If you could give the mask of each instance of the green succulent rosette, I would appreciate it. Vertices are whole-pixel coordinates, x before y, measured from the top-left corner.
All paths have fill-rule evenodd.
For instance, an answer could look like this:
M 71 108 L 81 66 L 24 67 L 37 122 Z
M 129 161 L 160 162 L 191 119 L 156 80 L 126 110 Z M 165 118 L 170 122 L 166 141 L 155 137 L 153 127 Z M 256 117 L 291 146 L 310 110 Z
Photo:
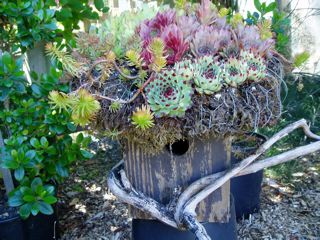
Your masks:
M 210 95 L 216 92 L 220 91 L 220 90 L 222 86 L 222 70 L 219 66 L 214 63 L 214 60 L 212 56 L 206 56 L 199 59 L 195 62 L 194 71 L 194 80 L 196 91 L 201 94 L 205 94 Z
M 168 70 L 164 70 L 157 74 L 154 80 L 147 85 L 146 90 L 146 94 L 149 105 L 152 111 L 156 117 L 170 116 L 168 117 L 182 117 L 185 115 L 185 111 L 191 106 L 192 102 L 191 98 L 193 91 L 191 84 L 191 80 L 193 77 L 193 72 L 192 65 L 191 61 L 184 61 L 176 64 L 172 69 Z
M 232 87 L 237 87 L 246 81 L 248 75 L 247 74 L 247 64 L 242 60 L 232 58 L 225 64 L 224 69 L 224 81 L 229 85 Z
M 265 78 L 266 76 L 266 71 L 267 67 L 262 57 L 258 55 L 252 53 L 248 51 L 242 51 L 240 54 L 240 58 L 246 63 L 247 67 L 247 78 L 250 80 L 256 81 L 256 82 L 261 80 Z

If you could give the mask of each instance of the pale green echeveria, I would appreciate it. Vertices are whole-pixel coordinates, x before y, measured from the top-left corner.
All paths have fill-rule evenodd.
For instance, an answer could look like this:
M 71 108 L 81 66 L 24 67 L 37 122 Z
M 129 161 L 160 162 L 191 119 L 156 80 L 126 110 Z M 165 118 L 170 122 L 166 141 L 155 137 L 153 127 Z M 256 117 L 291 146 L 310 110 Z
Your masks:
M 222 86 L 222 70 L 219 66 L 214 63 L 214 60 L 212 56 L 206 56 L 196 60 L 194 68 L 194 80 L 196 91 L 201 94 L 205 94 L 210 95 L 216 92 L 220 91 L 220 90 Z
M 185 115 L 185 111 L 191 107 L 192 103 L 191 97 L 193 92 L 191 84 L 191 80 L 193 77 L 193 67 L 191 61 L 183 61 L 178 63 L 171 69 L 162 70 L 160 73 L 158 73 L 153 81 L 149 83 L 145 90 L 148 102 L 150 107 L 152 111 L 156 117 L 170 116 L 168 117 L 182 117 Z
M 224 69 L 224 81 L 228 84 L 233 87 L 237 87 L 246 81 L 247 77 L 248 77 L 247 72 L 247 65 L 244 61 L 240 59 L 240 60 L 233 58 L 232 58 L 225 64 Z
M 257 82 L 265 78 L 266 76 L 266 64 L 264 59 L 260 56 L 248 51 L 242 51 L 240 54 L 240 56 L 241 60 L 245 62 L 247 66 L 247 78 L 256 82 Z

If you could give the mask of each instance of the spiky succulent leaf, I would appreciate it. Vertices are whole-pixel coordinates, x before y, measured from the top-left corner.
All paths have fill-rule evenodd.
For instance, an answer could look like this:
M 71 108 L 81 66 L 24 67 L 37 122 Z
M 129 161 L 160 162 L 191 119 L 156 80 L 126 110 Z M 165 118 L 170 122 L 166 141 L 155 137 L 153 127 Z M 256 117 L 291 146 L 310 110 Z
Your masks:
M 195 33 L 200 26 L 200 24 L 194 16 L 190 16 L 182 15 L 184 16 L 180 16 L 177 20 L 177 25 L 181 30 L 183 32 L 183 36 L 186 41 L 190 42 L 192 39 Z
M 243 18 L 241 14 L 239 13 L 237 13 L 233 16 L 232 17 L 230 21 L 230 23 L 235 29 L 239 24 L 243 24 Z
M 219 17 L 225 17 L 229 14 L 230 10 L 231 9 L 225 8 L 221 8 L 219 11 Z
M 158 72 L 163 68 L 165 67 L 167 63 L 166 58 L 164 55 L 165 53 L 165 44 L 161 38 L 154 38 L 148 47 L 148 51 L 152 54 L 151 65 L 151 69 L 154 71 Z
M 126 57 L 129 61 L 130 62 L 131 66 L 135 66 L 139 68 L 142 66 L 142 59 L 139 54 L 139 53 L 135 52 L 137 51 L 132 50 L 128 50 L 126 53 Z
M 49 103 L 53 105 L 53 108 L 58 109 L 60 113 L 63 109 L 66 110 L 70 109 L 72 105 L 72 99 L 66 94 L 62 92 L 55 91 L 51 91 L 49 94 L 48 99 L 49 97 Z
M 52 61 L 57 61 L 61 63 L 63 68 L 64 69 L 70 74 L 73 76 L 79 76 L 81 72 L 81 64 L 78 62 L 70 55 L 66 52 L 60 47 L 56 46 L 55 44 L 49 43 L 45 46 L 46 55 L 50 57 Z
M 198 5 L 198 7 L 196 10 L 196 15 L 199 21 L 202 25 L 208 25 L 212 24 L 217 16 L 217 10 L 214 4 L 209 0 L 203 0 L 202 3 L 203 4 Z
M 258 81 L 259 81 L 265 78 L 266 74 L 266 64 L 264 60 L 261 56 L 253 54 L 253 53 L 246 51 L 242 51 L 240 54 L 240 58 L 241 58 L 244 63 L 245 61 L 247 68 L 247 77 L 249 80 Z
M 209 95 L 219 91 L 221 89 L 222 85 L 222 70 L 218 65 L 214 64 L 214 60 L 212 56 L 206 56 L 201 58 L 197 59 L 195 63 L 194 80 L 196 87 L 197 92 L 201 94 L 207 94 Z
M 253 53 L 261 55 L 268 55 L 269 50 L 273 48 L 274 48 L 274 40 L 270 38 L 265 40 L 262 40 L 260 36 L 259 28 L 258 27 L 253 25 L 251 26 L 244 26 L 243 24 L 239 24 L 236 29 L 236 34 L 238 38 L 237 41 L 238 42 L 241 49 L 253 52 Z
M 133 126 L 134 125 L 136 125 L 136 127 L 141 129 L 144 130 L 145 130 L 153 126 L 154 124 L 154 115 L 151 111 L 149 106 L 142 105 L 140 108 L 138 106 L 136 109 L 133 113 L 131 118 Z
M 157 74 L 155 78 L 146 88 L 146 93 L 149 105 L 151 109 L 157 117 L 167 116 L 172 117 L 180 117 L 184 116 L 186 110 L 190 107 L 192 103 L 191 99 L 192 91 L 191 80 L 193 77 L 193 72 L 192 65 L 191 61 L 182 61 L 184 62 L 179 62 L 170 70 L 163 70 Z
M 224 69 L 224 79 L 226 83 L 233 87 L 236 87 L 242 84 L 247 78 L 247 71 L 246 73 L 247 68 L 246 63 L 241 60 L 235 59 L 231 59 L 225 64 Z
M 72 106 L 72 116 L 75 123 L 80 125 L 83 126 L 89 122 L 95 115 L 100 109 L 100 105 L 98 101 L 86 90 L 84 89 L 80 89 L 77 94 L 74 98 Z
M 258 25 L 260 32 L 260 37 L 262 40 L 266 40 L 272 38 L 273 34 L 272 36 L 271 26 L 272 24 L 270 20 L 261 20 L 263 21 L 258 24 Z
M 120 103 L 116 101 L 114 102 L 112 102 L 109 107 L 109 111 L 112 113 L 114 113 L 118 112 L 121 108 L 121 103 Z
M 188 42 L 184 39 L 183 33 L 181 29 L 175 24 L 172 24 L 164 28 L 163 32 L 161 34 L 161 40 L 162 38 L 165 44 L 165 48 L 167 55 L 167 60 L 168 64 L 173 64 L 181 60 L 182 57 L 184 53 L 185 53 L 189 46 Z
M 196 32 L 192 42 L 191 45 L 191 49 L 194 54 L 198 57 L 204 56 L 207 55 L 215 55 L 220 49 L 228 47 L 231 43 L 231 33 L 227 30 L 223 29 L 219 29 L 212 27 L 203 26 Z

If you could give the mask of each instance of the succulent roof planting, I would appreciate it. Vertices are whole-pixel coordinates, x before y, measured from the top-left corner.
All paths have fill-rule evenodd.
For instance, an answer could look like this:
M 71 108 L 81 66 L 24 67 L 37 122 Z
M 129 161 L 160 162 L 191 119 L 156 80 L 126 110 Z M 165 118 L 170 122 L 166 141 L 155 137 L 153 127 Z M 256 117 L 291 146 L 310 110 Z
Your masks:
M 240 14 L 232 14 L 228 9 L 218 9 L 209 0 L 205 0 L 200 4 L 190 4 L 183 7 L 179 6 L 179 10 L 171 9 L 157 12 L 153 17 L 141 21 L 129 37 L 124 33 L 126 44 L 113 44 L 113 39 L 122 39 L 111 32 L 101 26 L 96 37 L 82 34 L 72 55 L 59 54 L 59 47 L 52 53 L 48 47 L 49 55 L 63 61 L 64 57 L 80 65 L 77 72 L 82 74 L 71 79 L 72 91 L 68 96 L 53 92 L 50 99 L 54 106 L 61 111 L 69 110 L 74 117 L 74 121 L 80 125 L 93 124 L 116 135 L 120 140 L 131 139 L 153 150 L 161 150 L 165 144 L 177 139 L 193 136 L 236 134 L 265 125 L 275 123 L 281 111 L 279 92 L 281 77 L 281 64 L 279 55 L 274 49 L 274 42 L 270 28 L 270 23 L 266 21 L 253 25 L 246 24 Z M 100 39 L 97 50 L 85 51 L 84 47 L 88 48 L 85 38 L 96 40 Z M 118 18 L 133 19 L 124 15 Z

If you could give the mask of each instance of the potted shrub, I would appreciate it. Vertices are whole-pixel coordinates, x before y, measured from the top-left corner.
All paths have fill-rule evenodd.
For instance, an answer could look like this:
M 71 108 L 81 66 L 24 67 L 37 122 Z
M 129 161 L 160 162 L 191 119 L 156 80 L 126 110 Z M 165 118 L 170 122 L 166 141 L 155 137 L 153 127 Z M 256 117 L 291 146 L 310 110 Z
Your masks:
M 68 176 L 70 165 L 77 160 L 91 157 L 93 155 L 85 149 L 90 141 L 90 137 L 84 137 L 81 132 L 75 139 L 69 135 L 77 130 L 72 121 L 69 113 L 60 109 L 53 110 L 49 104 L 48 93 L 54 89 L 61 91 L 68 91 L 68 85 L 58 83 L 61 72 L 52 69 L 50 74 L 38 76 L 34 73 L 32 85 L 28 83 L 24 76 L 21 59 L 16 61 L 10 54 L 4 53 L 0 60 L 1 94 L 2 94 L 0 116 L 0 125 L 3 135 L 4 143 L 1 147 L 4 156 L 1 160 L 1 168 L 12 171 L 14 178 L 15 188 L 10 192 L 8 202 L 9 206 L 18 208 L 18 212 L 22 219 L 28 219 L 22 223 L 26 230 L 25 239 L 48 239 L 56 236 L 56 217 L 46 217 L 46 215 L 56 214 L 55 207 L 58 183 Z
M 51 93 L 51 99 L 54 107 L 66 108 L 70 112 L 75 123 L 84 126 L 90 123 L 92 127 L 120 140 L 124 149 L 124 161 L 120 163 L 111 171 L 108 181 L 109 188 L 117 197 L 133 206 L 130 211 L 133 216 L 133 239 L 194 239 L 193 233 L 200 239 L 208 239 L 217 235 L 221 239 L 236 239 L 235 218 L 230 199 L 229 180 L 237 175 L 248 174 L 279 161 L 288 161 L 294 156 L 305 154 L 312 148 L 320 148 L 318 141 L 303 152 L 296 151 L 289 157 L 282 155 L 270 162 L 260 161 L 253 166 L 252 162 L 264 153 L 275 142 L 298 127 L 303 127 L 307 135 L 318 140 L 319 136 L 311 134 L 304 120 L 299 121 L 281 131 L 260 146 L 256 153 L 246 158 L 230 170 L 231 141 L 233 137 L 262 126 L 275 124 L 281 112 L 280 86 L 282 66 L 281 57 L 274 49 L 274 42 L 268 22 L 263 22 L 258 26 L 245 24 L 239 14 L 232 15 L 227 9 L 218 9 L 209 1 L 205 0 L 200 4 L 187 4 L 178 9 L 161 10 L 153 17 L 138 24 L 132 36 L 126 36 L 132 29 L 123 26 L 120 37 L 104 27 L 86 34 L 80 32 L 77 42 L 77 48 L 70 55 L 54 44 L 47 45 L 48 54 L 54 59 L 60 62 L 73 77 L 71 80 L 72 90 L 68 95 L 61 93 Z M 78 111 L 79 103 L 73 101 L 74 97 L 81 100 L 82 111 Z M 149 218 L 154 218 L 162 222 L 154 221 Z

